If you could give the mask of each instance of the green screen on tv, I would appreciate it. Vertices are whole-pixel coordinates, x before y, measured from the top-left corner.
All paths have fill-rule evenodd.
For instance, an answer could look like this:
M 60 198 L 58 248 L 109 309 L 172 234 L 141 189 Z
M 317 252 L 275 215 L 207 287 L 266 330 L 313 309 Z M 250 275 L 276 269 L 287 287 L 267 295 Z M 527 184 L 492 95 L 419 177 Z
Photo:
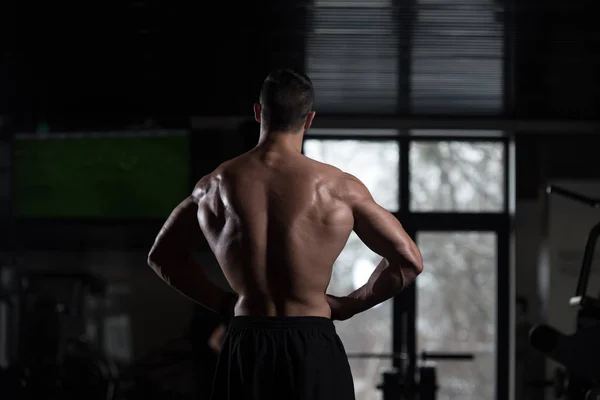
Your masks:
M 191 193 L 190 172 L 190 161 L 188 137 L 185 132 L 162 132 L 149 134 L 122 132 L 90 134 L 54 134 L 38 135 L 18 134 L 14 142 L 14 175 L 13 180 L 15 216 L 19 218 L 64 218 L 71 219 L 166 218 L 175 206 Z

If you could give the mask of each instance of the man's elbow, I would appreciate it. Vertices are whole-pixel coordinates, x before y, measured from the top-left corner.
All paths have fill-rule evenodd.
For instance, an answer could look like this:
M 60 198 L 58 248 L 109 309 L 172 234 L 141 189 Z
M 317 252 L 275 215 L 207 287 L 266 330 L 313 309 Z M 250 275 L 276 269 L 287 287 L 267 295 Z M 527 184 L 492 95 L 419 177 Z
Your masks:
M 413 268 L 417 276 L 423 272 L 423 267 L 424 269 L 422 257 L 418 256 L 413 262 Z
M 406 272 L 409 272 L 413 279 L 417 276 L 423 272 L 423 261 L 422 256 L 418 249 L 415 248 L 408 251 L 405 249 L 402 251 L 398 251 L 397 261 L 394 263 Z
M 169 284 L 169 277 L 167 274 L 167 268 L 170 263 L 165 261 L 167 256 L 161 251 L 157 251 L 154 247 L 149 253 L 147 257 L 147 263 L 150 268 L 162 279 Z
M 153 246 L 147 257 L 147 264 L 154 269 L 163 267 L 168 264 L 181 263 L 186 262 L 191 253 L 186 249 L 180 246 L 176 246 L 162 244 Z
M 150 252 L 147 257 L 147 265 L 151 267 L 156 264 L 155 259 L 154 253 Z
M 422 255 L 418 248 L 415 247 L 411 253 L 412 262 L 416 275 L 418 275 L 422 273 L 424 267 Z
M 156 269 L 161 263 L 161 261 L 164 257 L 160 251 L 155 247 L 153 247 L 148 254 L 147 259 L 147 263 L 151 268 Z

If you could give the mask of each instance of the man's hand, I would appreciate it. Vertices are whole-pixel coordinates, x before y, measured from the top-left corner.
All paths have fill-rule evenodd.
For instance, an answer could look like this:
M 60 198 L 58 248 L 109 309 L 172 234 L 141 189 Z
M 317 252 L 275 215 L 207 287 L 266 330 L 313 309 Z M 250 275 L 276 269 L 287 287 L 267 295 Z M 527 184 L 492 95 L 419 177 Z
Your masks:
M 349 297 L 339 297 L 331 295 L 327 295 L 327 300 L 331 309 L 331 319 L 341 321 L 347 320 L 356 314 L 361 311 L 361 307 L 363 306 L 363 302 L 357 299 Z
M 214 352 L 219 353 L 221 352 L 223 344 L 225 340 L 227 332 L 227 328 L 224 324 L 220 324 L 212 333 L 208 341 L 209 346 Z

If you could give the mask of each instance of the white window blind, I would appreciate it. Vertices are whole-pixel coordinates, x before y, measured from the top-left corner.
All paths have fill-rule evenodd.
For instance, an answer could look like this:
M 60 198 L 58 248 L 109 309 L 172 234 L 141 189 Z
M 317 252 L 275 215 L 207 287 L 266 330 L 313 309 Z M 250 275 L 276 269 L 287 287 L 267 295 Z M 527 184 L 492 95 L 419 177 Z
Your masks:
M 371 114 L 388 115 L 392 114 L 461 115 L 499 115 L 504 109 L 504 24 L 498 0 L 380 0 L 368 1 L 316 0 L 309 14 L 309 30 L 307 40 L 307 70 L 315 85 L 317 111 L 328 114 Z
M 394 114 L 397 108 L 398 94 L 398 42 L 391 0 L 354 1 L 316 0 L 309 15 L 309 30 L 307 40 L 307 70 L 314 84 L 316 97 L 315 104 L 317 110 L 324 113 L 334 114 L 359 113 Z
M 410 88 L 412 113 L 420 114 L 498 115 L 504 111 L 504 24 L 500 17 L 502 11 L 495 0 L 417 0 L 411 40 L 411 57 Z

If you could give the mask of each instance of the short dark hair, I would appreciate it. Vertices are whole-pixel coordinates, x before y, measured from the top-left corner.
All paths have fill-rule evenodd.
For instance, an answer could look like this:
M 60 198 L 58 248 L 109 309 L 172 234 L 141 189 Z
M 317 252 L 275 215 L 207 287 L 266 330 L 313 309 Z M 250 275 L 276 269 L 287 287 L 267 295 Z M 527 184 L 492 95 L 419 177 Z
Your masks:
M 307 116 L 312 110 L 314 99 L 314 92 L 311 80 L 304 74 L 300 73 L 288 68 L 277 70 L 271 73 L 265 80 L 262 86 L 260 94 L 260 103 L 262 107 L 262 122 L 269 130 L 274 131 L 296 130 L 304 124 Z

